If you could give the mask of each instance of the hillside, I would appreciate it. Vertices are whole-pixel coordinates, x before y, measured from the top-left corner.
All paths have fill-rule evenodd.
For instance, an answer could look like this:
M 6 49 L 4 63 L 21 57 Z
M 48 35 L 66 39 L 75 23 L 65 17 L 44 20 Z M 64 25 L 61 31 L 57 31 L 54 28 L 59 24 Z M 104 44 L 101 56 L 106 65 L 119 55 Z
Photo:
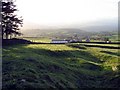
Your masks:
M 78 34 L 80 36 L 84 36 L 88 34 L 88 32 L 78 29 L 74 28 L 63 28 L 59 29 L 61 28 L 57 29 L 58 28 L 54 29 L 34 29 L 22 30 L 23 36 L 24 37 L 55 37 L 53 38 L 58 37 L 64 37 L 62 38 L 67 37 L 71 37 L 76 34 Z
M 118 53 L 118 49 L 106 48 L 102 49 L 97 47 L 88 47 L 83 45 L 85 44 L 65 44 L 67 45 L 61 44 L 57 45 L 51 44 L 27 44 L 25 45 L 19 45 L 9 46 L 3 47 L 3 88 L 94 88 L 116 88 L 120 87 L 120 62 L 118 61 L 118 57 L 120 54 Z M 119 47 L 116 45 L 110 45 L 108 46 L 115 47 Z
M 93 41 L 95 40 L 99 41 L 102 40 L 102 41 L 106 38 L 110 38 L 108 39 L 114 42 L 118 42 L 119 41 L 118 38 L 119 34 L 118 36 L 118 32 L 117 30 L 113 31 L 109 30 L 111 31 L 97 31 L 97 28 L 95 32 L 93 31 L 89 31 L 73 28 L 60 28 L 62 29 L 58 28 L 60 29 L 42 29 L 44 30 L 40 29 L 36 29 L 22 30 L 23 36 L 21 37 L 26 39 L 26 37 L 30 37 L 28 38 L 33 37 L 31 38 L 35 37 L 40 38 L 45 38 L 54 39 L 52 38 L 57 39 L 68 39 L 75 38 L 76 35 L 79 39 L 81 39 L 85 40 L 87 36 L 88 37 Z

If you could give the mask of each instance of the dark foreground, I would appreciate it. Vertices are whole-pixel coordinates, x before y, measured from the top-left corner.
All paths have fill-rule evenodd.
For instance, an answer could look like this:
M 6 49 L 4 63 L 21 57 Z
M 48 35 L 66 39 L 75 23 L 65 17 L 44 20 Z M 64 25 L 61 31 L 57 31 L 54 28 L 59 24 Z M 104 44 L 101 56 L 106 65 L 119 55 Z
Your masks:
M 63 88 L 112 88 L 117 89 L 115 88 L 120 88 L 120 63 L 118 60 L 119 55 L 120 55 L 118 51 L 117 46 L 113 46 L 117 48 L 110 48 L 104 47 L 104 49 L 100 47 L 88 47 L 84 45 L 78 44 L 62 44 L 58 45 L 54 44 L 29 44 L 29 41 L 28 43 L 19 45 L 3 46 L 3 64 L 2 62 L 3 70 L 3 89 L 16 89 L 20 88 L 25 89 L 25 88 L 34 89 L 47 88 L 45 89 L 52 88 L 56 88 L 54 89 Z

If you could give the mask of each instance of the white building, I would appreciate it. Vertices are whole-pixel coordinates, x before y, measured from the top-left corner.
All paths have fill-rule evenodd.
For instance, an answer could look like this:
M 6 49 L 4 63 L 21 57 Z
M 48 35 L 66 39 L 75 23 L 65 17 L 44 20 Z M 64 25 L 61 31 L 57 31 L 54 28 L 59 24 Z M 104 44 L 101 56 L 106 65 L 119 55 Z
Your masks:
M 90 38 L 88 36 L 86 39 L 86 42 L 90 42 Z
M 68 43 L 70 41 L 66 40 L 52 40 L 51 43 Z

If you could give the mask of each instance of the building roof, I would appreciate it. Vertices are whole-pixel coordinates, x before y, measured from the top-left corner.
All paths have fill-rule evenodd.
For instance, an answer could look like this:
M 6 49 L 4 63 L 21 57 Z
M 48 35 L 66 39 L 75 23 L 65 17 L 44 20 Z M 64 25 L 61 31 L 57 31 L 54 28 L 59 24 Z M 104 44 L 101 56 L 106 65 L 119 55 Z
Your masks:
M 54 41 L 70 41 L 68 40 L 51 40 Z

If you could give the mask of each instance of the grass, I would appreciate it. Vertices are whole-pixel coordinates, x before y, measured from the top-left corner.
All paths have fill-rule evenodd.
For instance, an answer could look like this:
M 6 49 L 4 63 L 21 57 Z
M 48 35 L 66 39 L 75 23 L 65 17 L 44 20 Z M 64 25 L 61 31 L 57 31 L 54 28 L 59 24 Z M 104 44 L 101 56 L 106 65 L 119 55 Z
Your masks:
M 3 47 L 3 88 L 54 88 L 61 88 L 59 87 L 66 88 L 78 88 L 76 87 L 85 88 L 90 87 L 90 88 L 94 87 L 99 88 L 99 87 L 103 88 L 120 87 L 117 83 L 118 80 L 120 80 L 120 73 L 119 75 L 120 69 L 120 63 L 118 60 L 120 54 L 118 53 L 117 49 L 103 49 L 95 47 L 85 47 L 84 45 L 80 44 L 61 44 L 57 45 L 51 44 L 28 44 L 24 45 L 19 45 L 9 46 Z
M 22 38 L 33 42 L 37 42 L 46 43 L 50 43 L 51 41 L 51 39 L 47 38 L 40 37 L 42 38 L 38 37 L 34 37 L 36 38 L 30 37 L 32 38 L 28 37 L 26 38 Z
M 89 50 L 91 53 L 105 63 L 102 64 L 106 67 L 108 66 L 109 68 L 109 65 L 112 69 L 112 67 L 116 67 L 120 64 L 119 57 L 118 57 L 120 54 L 118 51 L 118 50 L 104 49 L 104 50 L 100 48 L 91 48 L 93 49 L 89 48 Z

